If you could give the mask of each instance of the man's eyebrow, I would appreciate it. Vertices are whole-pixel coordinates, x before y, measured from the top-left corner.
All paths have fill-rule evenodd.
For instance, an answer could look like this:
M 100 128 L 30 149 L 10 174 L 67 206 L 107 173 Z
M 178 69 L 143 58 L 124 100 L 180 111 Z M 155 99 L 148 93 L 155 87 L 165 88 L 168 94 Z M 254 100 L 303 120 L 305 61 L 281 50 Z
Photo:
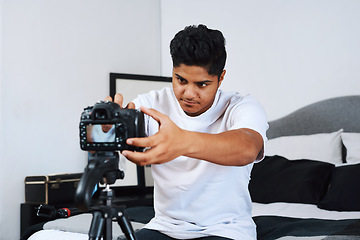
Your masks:
M 195 83 L 201 84 L 214 82 L 210 80 L 204 80 L 202 81 L 198 81 Z M 175 73 L 175 74 L 179 79 L 187 81 L 187 80 L 178 74 Z
M 186 80 L 187 82 L 187 80 L 178 74 L 175 73 L 175 74 L 178 78 L 182 80 Z
M 199 81 L 195 83 L 202 83 L 200 84 L 205 83 L 210 83 L 214 81 L 208 80 L 202 80 L 204 81 Z

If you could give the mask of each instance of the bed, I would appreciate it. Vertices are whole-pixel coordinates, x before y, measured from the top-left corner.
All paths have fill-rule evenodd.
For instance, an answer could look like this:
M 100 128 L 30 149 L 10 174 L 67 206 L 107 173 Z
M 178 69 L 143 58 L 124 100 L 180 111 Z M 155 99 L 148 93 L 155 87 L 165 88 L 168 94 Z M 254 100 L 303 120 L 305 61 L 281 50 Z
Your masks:
M 266 145 L 266 158 L 261 162 L 254 165 L 249 188 L 253 201 L 253 218 L 257 225 L 258 239 L 301 239 L 360 239 L 360 189 L 358 185 L 360 178 L 360 96 L 346 96 L 321 101 L 302 108 L 280 119 L 270 122 L 267 134 L 269 139 Z
M 282 118 L 269 122 L 268 139 L 266 146 L 266 156 L 264 160 L 254 165 L 249 185 L 249 189 L 253 200 L 253 218 L 257 226 L 258 239 L 264 240 L 279 239 L 306 239 L 310 240 L 325 239 L 360 239 L 360 189 L 359 185 L 360 177 L 360 96 L 345 96 L 321 101 L 302 108 Z M 91 214 L 86 213 L 65 219 L 57 219 L 41 225 L 41 229 L 28 238 L 29 240 L 58 239 L 88 239 L 87 233 L 91 219 Z M 153 207 L 145 206 L 138 206 L 127 209 L 135 229 L 140 229 L 153 215 Z M 122 234 L 118 226 L 114 222 L 113 233 L 113 239 L 120 239 Z

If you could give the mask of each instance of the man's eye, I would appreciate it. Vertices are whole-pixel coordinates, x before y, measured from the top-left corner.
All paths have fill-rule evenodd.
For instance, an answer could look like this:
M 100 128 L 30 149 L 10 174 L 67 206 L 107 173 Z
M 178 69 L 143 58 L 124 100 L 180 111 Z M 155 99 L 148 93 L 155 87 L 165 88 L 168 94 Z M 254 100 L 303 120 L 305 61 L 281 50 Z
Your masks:
M 209 85 L 206 83 L 198 83 L 198 87 L 203 88 Z
M 185 84 L 186 82 L 186 80 L 179 78 L 178 79 L 181 84 Z

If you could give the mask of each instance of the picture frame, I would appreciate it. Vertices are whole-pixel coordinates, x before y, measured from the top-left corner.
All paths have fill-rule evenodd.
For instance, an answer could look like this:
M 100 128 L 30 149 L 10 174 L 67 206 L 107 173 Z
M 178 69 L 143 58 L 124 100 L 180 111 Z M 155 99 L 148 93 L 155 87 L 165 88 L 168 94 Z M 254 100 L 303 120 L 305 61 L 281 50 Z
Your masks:
M 159 89 L 166 87 L 172 87 L 172 78 L 170 77 L 159 76 L 149 75 L 129 74 L 121 73 L 110 73 L 110 96 L 113 97 L 117 93 L 121 93 L 124 98 L 124 107 L 133 99 L 140 94 L 146 93 L 152 90 Z
M 172 87 L 172 78 L 170 77 L 159 76 L 149 75 L 131 74 L 123 73 L 115 73 L 111 72 L 110 75 L 110 95 L 113 99 L 116 93 L 120 93 L 123 95 L 124 99 L 123 103 L 124 107 L 131 101 L 134 99 L 140 94 L 146 93 L 152 90 L 160 89 L 164 87 Z M 145 191 L 153 187 L 153 180 L 151 174 L 151 167 L 149 166 L 141 167 L 143 166 L 137 166 L 129 161 L 125 160 L 126 167 L 125 175 L 125 179 L 117 181 L 114 186 L 129 186 Z M 120 165 L 124 163 L 124 159 L 120 159 Z M 124 158 L 123 156 L 120 157 Z

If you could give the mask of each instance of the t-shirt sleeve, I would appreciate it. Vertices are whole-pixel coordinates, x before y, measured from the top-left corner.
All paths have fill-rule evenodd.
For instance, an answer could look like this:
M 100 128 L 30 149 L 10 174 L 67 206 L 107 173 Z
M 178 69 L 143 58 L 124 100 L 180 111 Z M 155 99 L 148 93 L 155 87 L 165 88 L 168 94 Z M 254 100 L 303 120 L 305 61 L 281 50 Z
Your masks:
M 252 97 L 249 95 L 246 96 L 240 101 L 234 105 L 231 116 L 230 121 L 230 130 L 236 129 L 245 128 L 251 129 L 257 132 L 262 136 L 264 144 L 264 150 L 265 148 L 265 144 L 267 140 L 266 133 L 269 126 L 268 124 L 267 117 L 266 113 L 263 107 Z

